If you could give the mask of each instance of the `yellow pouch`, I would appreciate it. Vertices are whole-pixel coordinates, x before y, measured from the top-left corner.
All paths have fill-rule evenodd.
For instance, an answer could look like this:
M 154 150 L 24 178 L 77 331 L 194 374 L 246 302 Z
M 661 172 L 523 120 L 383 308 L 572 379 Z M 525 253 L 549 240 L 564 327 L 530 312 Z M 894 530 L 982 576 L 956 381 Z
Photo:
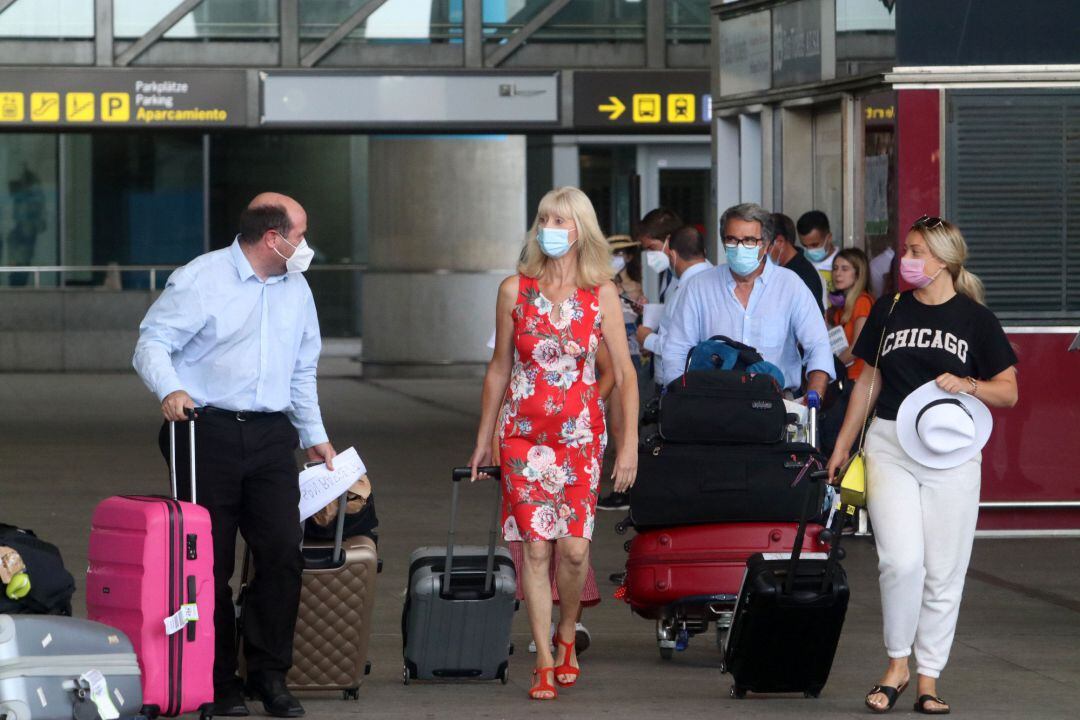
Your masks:
M 866 486 L 865 463 L 861 450 L 851 458 L 843 472 L 840 487 L 841 503 L 848 505 L 861 508 L 866 506 Z

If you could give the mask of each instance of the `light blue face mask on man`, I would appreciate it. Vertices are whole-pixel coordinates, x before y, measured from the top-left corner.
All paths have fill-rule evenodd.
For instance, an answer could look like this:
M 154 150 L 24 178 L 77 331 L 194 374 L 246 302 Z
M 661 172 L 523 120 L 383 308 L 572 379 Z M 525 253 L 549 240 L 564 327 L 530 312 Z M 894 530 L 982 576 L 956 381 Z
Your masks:
M 747 276 L 756 270 L 762 259 L 758 256 L 758 247 L 747 248 L 740 244 L 733 247 L 725 247 L 725 251 L 727 262 L 733 272 L 740 276 Z
M 827 251 L 823 245 L 822 247 L 812 248 L 805 248 L 805 256 L 813 263 L 819 263 L 825 260 L 828 255 Z
M 571 247 L 569 239 L 569 230 L 557 228 L 539 228 L 537 235 L 537 239 L 542 252 L 549 257 L 553 258 L 557 258 L 561 257 L 567 253 Z

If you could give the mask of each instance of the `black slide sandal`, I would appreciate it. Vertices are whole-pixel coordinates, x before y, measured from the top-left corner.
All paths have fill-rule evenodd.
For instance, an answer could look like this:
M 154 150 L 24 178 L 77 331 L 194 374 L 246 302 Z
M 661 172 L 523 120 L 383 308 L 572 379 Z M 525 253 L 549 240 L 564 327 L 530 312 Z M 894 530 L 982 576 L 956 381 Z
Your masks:
M 938 697 L 927 694 L 919 697 L 914 706 L 914 711 L 922 714 L 933 715 L 941 715 L 950 714 L 951 708 L 945 701 Z M 926 709 L 926 702 L 934 702 L 946 707 L 939 709 Z
M 897 687 L 877 685 L 866 694 L 865 701 L 866 706 L 873 712 L 879 714 L 883 714 L 892 710 L 896 703 L 899 697 L 910 683 L 906 682 Z M 870 696 L 882 693 L 888 700 L 888 704 L 884 707 L 878 707 L 870 702 Z

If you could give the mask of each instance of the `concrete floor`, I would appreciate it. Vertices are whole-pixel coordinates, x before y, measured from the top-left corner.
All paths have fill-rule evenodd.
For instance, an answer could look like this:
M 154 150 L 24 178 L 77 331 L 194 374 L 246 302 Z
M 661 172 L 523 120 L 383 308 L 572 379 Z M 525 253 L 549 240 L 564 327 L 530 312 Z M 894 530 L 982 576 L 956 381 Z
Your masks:
M 699 636 L 670 662 L 659 659 L 651 622 L 632 616 L 605 578 L 624 562 L 623 539 L 610 530 L 618 514 L 602 513 L 592 551 L 605 600 L 585 616 L 595 644 L 582 658 L 583 680 L 553 703 L 529 702 L 525 696 L 532 664 L 524 611 L 517 614 L 511 684 L 402 685 L 399 624 L 409 551 L 418 545 L 443 543 L 449 499 L 448 469 L 468 459 L 478 418 L 479 381 L 363 381 L 333 377 L 320 382 L 325 420 L 338 449 L 354 444 L 367 462 L 378 500 L 384 573 L 380 575 L 371 648 L 372 672 L 355 703 L 331 697 L 305 696 L 309 717 L 419 718 L 614 717 L 863 717 L 862 697 L 884 665 L 874 550 L 868 541 L 851 541 L 846 563 L 852 588 L 851 606 L 829 684 L 818 701 L 785 696 L 729 700 L 730 677 L 721 674 L 713 635 Z M 35 375 L 0 375 L 0 519 L 31 528 L 60 546 L 81 590 L 75 601 L 77 615 L 84 612 L 81 592 L 90 515 L 99 499 L 122 492 L 163 492 L 168 482 L 155 442 L 159 416 L 156 402 L 133 375 Z M 956 715 L 983 718 L 1077 718 L 1080 673 L 1080 540 L 979 540 L 976 549 L 951 663 L 941 681 L 940 691 L 954 706 Z M 461 541 L 483 541 L 490 486 L 465 487 Z M 894 713 L 910 715 L 914 692 L 908 691 Z

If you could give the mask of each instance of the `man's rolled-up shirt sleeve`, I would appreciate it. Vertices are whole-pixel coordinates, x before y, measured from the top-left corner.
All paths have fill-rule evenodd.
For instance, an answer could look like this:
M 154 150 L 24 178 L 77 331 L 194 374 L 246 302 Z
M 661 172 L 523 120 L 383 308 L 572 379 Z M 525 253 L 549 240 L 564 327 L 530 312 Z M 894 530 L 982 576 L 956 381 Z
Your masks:
M 656 355 L 662 355 L 661 349 L 662 337 L 662 327 L 647 336 L 642 344 L 644 349 Z
M 678 293 L 662 342 L 661 352 L 662 360 L 661 383 L 665 385 L 683 375 L 687 356 L 700 339 L 701 314 L 700 283 L 689 283 Z
M 792 306 L 792 321 L 796 337 L 803 349 L 806 374 L 818 370 L 827 373 L 830 379 L 835 379 L 835 365 L 827 328 L 823 317 L 818 308 L 813 294 L 801 281 L 793 291 Z
M 194 284 L 194 275 L 182 267 L 171 275 L 161 296 L 153 303 L 140 325 L 140 332 L 133 358 L 133 366 L 147 387 L 162 401 L 171 393 L 184 389 L 172 361 L 173 354 L 179 352 L 205 326 L 206 317 L 198 291 Z
M 329 441 L 322 421 L 317 392 L 317 367 L 321 349 L 321 337 L 317 315 L 313 297 L 309 294 L 305 311 L 303 336 L 291 380 L 291 405 L 286 414 L 300 435 L 301 447 L 306 449 Z

